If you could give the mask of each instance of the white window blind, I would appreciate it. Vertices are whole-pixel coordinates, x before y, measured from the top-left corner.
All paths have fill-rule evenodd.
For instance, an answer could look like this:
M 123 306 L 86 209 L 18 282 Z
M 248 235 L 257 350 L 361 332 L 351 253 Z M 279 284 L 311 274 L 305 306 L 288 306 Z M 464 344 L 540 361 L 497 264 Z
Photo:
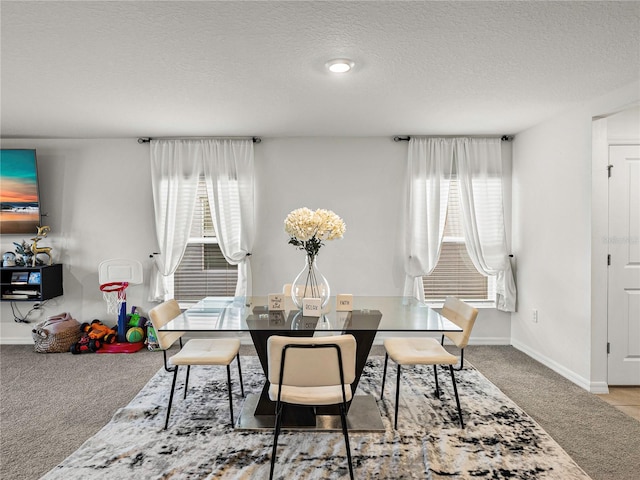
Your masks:
M 486 277 L 477 271 L 467 252 L 464 237 L 457 180 L 454 175 L 450 182 L 449 196 L 442 247 L 438 263 L 431 274 L 423 277 L 425 300 L 433 302 L 443 301 L 448 296 L 454 296 L 463 300 L 476 301 L 495 301 L 495 277 Z
M 173 282 L 174 286 L 174 298 L 180 302 L 193 302 L 208 296 L 234 296 L 237 282 L 237 266 L 227 263 L 218 245 L 209 206 L 204 177 L 201 177 L 198 187 L 197 197 L 189 239 L 184 255 L 179 266 L 174 274 Z

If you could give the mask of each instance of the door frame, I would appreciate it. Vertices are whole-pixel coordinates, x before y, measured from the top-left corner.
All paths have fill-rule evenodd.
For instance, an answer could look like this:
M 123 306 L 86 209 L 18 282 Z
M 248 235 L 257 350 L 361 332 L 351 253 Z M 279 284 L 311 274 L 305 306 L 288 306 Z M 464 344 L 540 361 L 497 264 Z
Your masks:
M 608 209 L 608 177 L 607 166 L 609 162 L 609 146 L 614 144 L 619 145 L 640 143 L 640 138 L 617 139 L 610 143 L 608 134 L 607 121 L 608 117 L 632 108 L 640 106 L 640 102 L 635 102 L 592 119 L 592 145 L 591 236 L 591 338 L 590 392 L 595 393 L 608 393 L 608 356 L 607 352 L 608 332 L 608 269 L 607 265 L 608 245 L 608 226 L 609 222 Z

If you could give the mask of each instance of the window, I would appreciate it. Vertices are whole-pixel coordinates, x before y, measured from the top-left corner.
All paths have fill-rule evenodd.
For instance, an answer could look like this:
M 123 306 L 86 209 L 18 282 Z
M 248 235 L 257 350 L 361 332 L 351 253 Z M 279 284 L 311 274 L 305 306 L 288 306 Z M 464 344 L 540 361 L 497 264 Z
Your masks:
M 210 211 L 204 177 L 200 177 L 196 202 L 190 235 L 184 255 L 179 266 L 173 276 L 174 298 L 180 302 L 188 303 L 197 301 L 207 296 L 233 296 L 235 293 L 238 275 L 236 265 L 230 265 L 225 259 L 219 247 Z
M 487 277 L 478 272 L 468 254 L 465 243 L 463 229 L 457 178 L 453 176 L 450 182 L 449 195 L 442 247 L 437 265 L 430 275 L 422 277 L 426 302 L 442 302 L 448 296 L 455 296 L 463 300 L 474 302 L 495 302 L 495 276 Z

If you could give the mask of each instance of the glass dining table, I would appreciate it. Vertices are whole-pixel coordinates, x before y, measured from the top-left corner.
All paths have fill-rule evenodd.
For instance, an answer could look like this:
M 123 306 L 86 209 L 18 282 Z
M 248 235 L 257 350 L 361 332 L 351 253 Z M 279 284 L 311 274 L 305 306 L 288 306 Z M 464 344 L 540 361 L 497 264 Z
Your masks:
M 268 398 L 269 383 L 267 379 L 267 340 L 271 335 L 308 336 L 351 334 L 355 337 L 357 345 L 356 362 L 356 378 L 352 386 L 353 397 L 348 412 L 348 429 L 356 431 L 375 431 L 384 429 L 375 398 L 371 395 L 356 394 L 356 390 L 376 335 L 382 332 L 394 332 L 398 334 L 421 334 L 463 331 L 458 326 L 427 305 L 412 297 L 384 296 L 354 296 L 350 312 L 338 310 L 335 296 L 331 298 L 319 317 L 303 316 L 302 312 L 286 299 L 283 310 L 268 310 L 268 296 L 247 297 L 206 297 L 162 327 L 159 331 L 183 331 L 189 333 L 249 333 L 265 376 L 261 394 L 249 394 L 245 400 L 235 428 L 254 430 L 273 428 L 275 403 Z M 282 428 L 296 429 L 341 430 L 338 410 L 331 407 L 310 408 L 301 406 L 287 408 Z

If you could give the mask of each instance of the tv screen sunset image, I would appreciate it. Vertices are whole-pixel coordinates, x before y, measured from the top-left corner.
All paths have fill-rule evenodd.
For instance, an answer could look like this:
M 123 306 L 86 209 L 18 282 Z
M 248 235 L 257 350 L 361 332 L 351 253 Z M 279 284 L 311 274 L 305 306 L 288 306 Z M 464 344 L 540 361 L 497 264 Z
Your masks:
M 35 150 L 4 150 L 0 150 L 0 234 L 35 234 L 40 221 L 40 213 L 36 157 Z

